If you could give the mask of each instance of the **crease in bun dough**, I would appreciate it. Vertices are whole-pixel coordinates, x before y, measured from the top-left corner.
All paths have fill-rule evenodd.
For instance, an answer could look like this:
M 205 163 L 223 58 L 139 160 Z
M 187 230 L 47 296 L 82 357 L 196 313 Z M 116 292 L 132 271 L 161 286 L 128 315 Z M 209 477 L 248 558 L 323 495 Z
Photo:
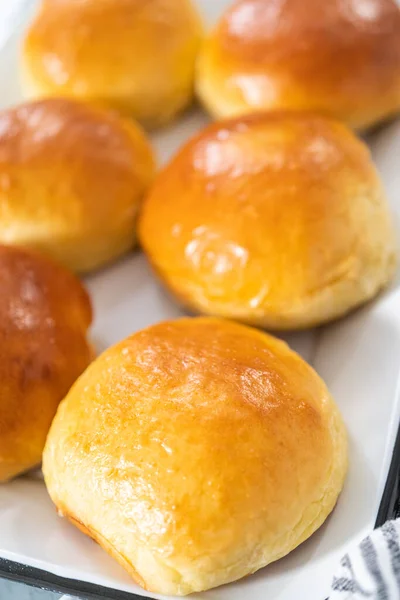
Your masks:
M 221 585 L 248 575 L 287 554 L 311 535 L 331 512 L 342 488 L 347 465 L 346 433 L 341 416 L 323 381 L 304 360 L 279 339 L 242 325 L 213 318 L 188 318 L 158 324 L 135 334 L 105 352 L 84 373 L 61 404 L 52 425 L 44 450 L 43 467 L 48 492 L 61 513 L 96 541 L 129 571 L 133 578 L 147 590 L 168 595 L 183 595 Z
M 268 2 L 264 0 L 239 0 L 229 8 L 204 44 L 199 54 L 196 83 L 199 97 L 215 117 L 231 117 L 260 110 L 315 110 L 334 116 L 356 129 L 366 128 L 400 111 L 400 10 L 394 0 L 328 0 L 279 0 Z
M 43 99 L 0 112 L 0 242 L 33 248 L 50 255 L 74 271 L 83 272 L 97 268 L 118 257 L 134 246 L 137 212 L 144 193 L 153 178 L 154 162 L 152 151 L 143 133 L 134 122 L 121 119 L 107 111 L 68 99 Z
M 67 95 L 98 102 L 135 118 L 148 127 L 154 127 L 166 123 L 191 102 L 193 96 L 195 60 L 202 34 L 202 23 L 192 0 L 44 0 L 36 17 L 27 33 L 23 49 L 22 64 L 22 81 L 28 97 Z
M 185 145 L 159 175 L 142 206 L 138 227 L 141 243 L 157 274 L 183 305 L 200 313 L 237 319 L 258 326 L 275 329 L 303 328 L 320 324 L 341 316 L 371 298 L 390 281 L 395 269 L 396 253 L 394 234 L 384 192 L 367 147 L 344 125 L 334 120 L 309 113 L 268 113 L 212 124 Z
M 85 337 L 92 317 L 90 300 L 81 283 L 67 270 L 39 254 L 18 248 L 0 245 L 0 477 L 0 481 L 5 481 L 39 464 L 47 434 L 58 405 L 76 379 L 88 365 L 92 357 L 92 349 Z

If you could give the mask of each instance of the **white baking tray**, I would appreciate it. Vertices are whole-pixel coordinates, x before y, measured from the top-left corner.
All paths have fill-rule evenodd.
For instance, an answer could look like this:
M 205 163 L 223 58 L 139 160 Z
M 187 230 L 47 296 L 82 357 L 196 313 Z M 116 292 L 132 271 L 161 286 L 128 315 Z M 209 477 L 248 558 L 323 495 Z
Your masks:
M 398 382 L 400 359 L 400 287 L 398 282 L 377 300 L 342 321 L 318 331 L 285 336 L 289 343 L 311 362 L 326 381 L 340 407 L 348 429 L 350 441 L 350 468 L 345 488 L 337 507 L 325 525 L 308 541 L 284 559 L 239 582 L 192 596 L 204 600 L 324 600 L 328 593 L 333 568 L 349 543 L 374 527 L 385 486 L 388 494 L 379 518 L 389 515 L 388 499 L 394 488 L 396 471 L 394 463 L 391 480 L 387 483 L 400 417 Z M 132 582 L 126 573 L 93 542 L 64 520 L 58 517 L 40 478 L 30 475 L 0 486 L 0 572 L 6 576 L 92 598 L 134 598 L 138 596 L 162 598 L 145 592 Z M 151 275 L 144 257 L 136 252 L 103 271 L 85 280 L 94 301 L 95 317 L 92 334 L 97 349 L 102 350 L 140 328 L 163 319 L 177 317 L 182 313 L 163 292 Z M 0 106 L 5 107 L 21 100 L 18 82 L 18 51 L 23 30 L 35 6 L 35 0 L 10 0 L 0 3 Z M 389 124 L 367 138 L 384 181 L 395 217 L 400 217 L 400 121 Z M 152 138 L 161 164 L 169 158 L 185 139 L 207 122 L 207 117 L 197 108 Z M 230 1 L 226 0 L 197 0 L 207 20 L 211 23 Z

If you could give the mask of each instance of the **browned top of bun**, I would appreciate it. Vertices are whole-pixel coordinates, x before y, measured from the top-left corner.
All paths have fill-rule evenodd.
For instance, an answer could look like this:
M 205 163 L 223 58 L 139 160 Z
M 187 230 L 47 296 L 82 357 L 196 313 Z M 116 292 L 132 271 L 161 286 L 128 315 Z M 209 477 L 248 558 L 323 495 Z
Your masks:
M 280 0 L 268 2 L 264 0 L 237 0 L 225 13 L 204 47 L 199 70 L 200 92 L 204 91 L 204 101 L 221 116 L 229 116 L 257 108 L 319 109 L 338 117 L 357 127 L 363 127 L 400 109 L 400 11 L 394 0 Z

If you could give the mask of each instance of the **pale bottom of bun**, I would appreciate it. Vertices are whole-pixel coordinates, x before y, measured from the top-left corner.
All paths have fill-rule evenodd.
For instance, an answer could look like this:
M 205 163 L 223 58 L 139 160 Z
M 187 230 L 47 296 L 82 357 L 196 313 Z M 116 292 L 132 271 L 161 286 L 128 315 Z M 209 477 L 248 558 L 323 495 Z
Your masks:
M 320 288 L 313 289 L 309 294 L 296 298 L 294 293 L 292 299 L 284 305 L 272 307 L 260 298 L 259 306 L 255 307 L 248 302 L 240 302 L 230 296 L 221 301 L 216 296 L 211 299 L 202 288 L 175 276 L 168 279 L 153 266 L 154 271 L 170 292 L 184 308 L 193 314 L 199 314 L 236 320 L 246 324 L 274 331 L 302 330 L 325 324 L 345 316 L 374 298 L 391 283 L 396 270 L 397 257 L 395 248 L 386 256 L 376 260 L 364 274 L 353 276 L 350 271 L 335 278 Z
M 113 545 L 98 532 L 91 528 L 87 527 L 82 523 L 66 512 L 64 513 L 59 507 L 59 515 L 66 518 L 83 533 L 93 539 L 97 543 L 111 556 L 127 571 L 135 582 L 143 588 L 149 590 L 146 586 L 146 583 L 140 576 L 127 559 L 117 551 Z
M 108 232 L 82 232 L 78 234 L 50 231 L 49 226 L 43 227 L 19 227 L 15 235 L 10 236 L 8 230 L 0 231 L 0 242 L 10 245 L 16 245 L 38 251 L 52 258 L 76 273 L 87 273 L 98 269 L 112 262 L 132 249 L 136 243 L 136 237 L 134 231 L 134 225 L 131 221 L 128 226 L 121 227 L 118 231 Z
M 216 119 L 229 119 L 252 114 L 256 112 L 279 111 L 310 111 L 332 117 L 342 121 L 355 131 L 365 131 L 393 118 L 400 113 L 400 90 L 397 94 L 392 93 L 386 97 L 381 95 L 378 103 L 370 107 L 363 102 L 355 109 L 340 109 L 327 99 L 310 98 L 310 94 L 305 94 L 303 98 L 295 96 L 284 98 L 280 98 L 276 105 L 264 103 L 250 105 L 239 88 L 233 88 L 227 93 L 220 89 L 220 77 L 207 77 L 203 75 L 196 79 L 196 93 L 205 109 Z M 257 94 L 257 83 L 253 93 Z
M 55 410 L 49 414 L 40 422 L 35 422 L 35 431 L 28 431 L 21 422 L 21 419 L 9 426 L 7 433 L 3 427 L 2 438 L 0 441 L 0 483 L 4 483 L 37 467 L 41 464 L 42 458 L 42 453 L 45 443 L 46 438 Z M 25 409 L 31 417 L 29 420 L 34 421 L 36 417 L 32 406 Z M 43 405 L 40 409 L 36 408 L 36 412 L 44 409 L 47 399 L 42 397 Z M 2 402 L 7 402 L 8 398 L 2 398 Z
M 123 92 L 119 95 L 96 94 L 89 90 L 85 93 L 75 93 L 73 89 L 58 89 L 40 85 L 30 73 L 26 67 L 22 65 L 20 76 L 20 82 L 24 98 L 28 100 L 50 97 L 68 97 L 106 109 L 117 113 L 124 117 L 133 118 L 137 121 L 147 130 L 152 130 L 165 126 L 175 119 L 178 115 L 192 104 L 194 94 L 193 87 L 185 85 L 169 91 L 164 94 L 156 90 L 151 94 L 139 90 L 135 97 L 130 96 L 128 92 Z
M 28 460 L 20 462 L 9 460 L 2 460 L 0 457 L 0 483 L 4 483 L 9 481 L 13 479 L 19 475 L 21 475 L 39 466 L 41 462 L 41 453 L 38 451 L 36 459 L 29 461 Z

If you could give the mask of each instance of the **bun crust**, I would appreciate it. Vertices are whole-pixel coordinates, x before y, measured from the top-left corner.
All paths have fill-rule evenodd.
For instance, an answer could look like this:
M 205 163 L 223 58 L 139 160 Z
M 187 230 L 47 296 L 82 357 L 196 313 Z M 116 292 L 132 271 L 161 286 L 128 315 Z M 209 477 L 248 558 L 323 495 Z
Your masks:
M 154 162 L 151 149 L 141 130 L 132 122 L 123 120 L 106 111 L 73 101 L 62 99 L 48 99 L 22 105 L 0 113 L 0 242 L 34 248 L 50 255 L 74 271 L 87 271 L 102 266 L 133 247 L 135 238 L 135 223 L 140 201 L 153 176 Z
M 366 146 L 339 122 L 314 114 L 268 113 L 213 124 L 187 143 L 159 175 L 143 205 L 139 221 L 139 234 L 142 245 L 158 275 L 184 305 L 197 312 L 236 319 L 266 328 L 285 329 L 310 327 L 339 317 L 374 296 L 391 278 L 395 269 L 395 240 L 384 192 Z
M 43 466 L 47 488 L 58 509 L 120 562 L 140 585 L 156 593 L 182 595 L 211 588 L 242 577 L 285 555 L 312 534 L 332 511 L 342 487 L 347 465 L 346 433 L 336 406 L 319 376 L 283 342 L 256 330 L 227 321 L 201 318 L 164 322 L 137 333 L 107 351 L 88 368 L 60 406 L 46 443 Z
M 191 101 L 193 94 L 194 65 L 202 33 L 202 24 L 191 0 L 44 0 L 26 36 L 23 51 L 23 83 L 29 97 L 65 95 L 98 102 L 137 119 L 151 128 L 169 121 Z
M 263 0 L 238 0 L 226 12 L 202 48 L 198 62 L 197 87 L 201 99 L 215 117 L 231 117 L 259 110 L 315 110 L 334 116 L 355 128 L 366 128 L 400 111 L 400 11 L 394 0 L 371 0 L 364 2 L 353 0 L 286 0 L 268 3 Z
M 92 351 L 85 336 L 91 321 L 91 305 L 88 295 L 78 280 L 66 270 L 38 254 L 17 248 L 0 246 L 0 469 L 0 481 L 5 481 L 39 464 L 47 434 L 58 405 L 76 379 L 88 365 L 91 359 Z

